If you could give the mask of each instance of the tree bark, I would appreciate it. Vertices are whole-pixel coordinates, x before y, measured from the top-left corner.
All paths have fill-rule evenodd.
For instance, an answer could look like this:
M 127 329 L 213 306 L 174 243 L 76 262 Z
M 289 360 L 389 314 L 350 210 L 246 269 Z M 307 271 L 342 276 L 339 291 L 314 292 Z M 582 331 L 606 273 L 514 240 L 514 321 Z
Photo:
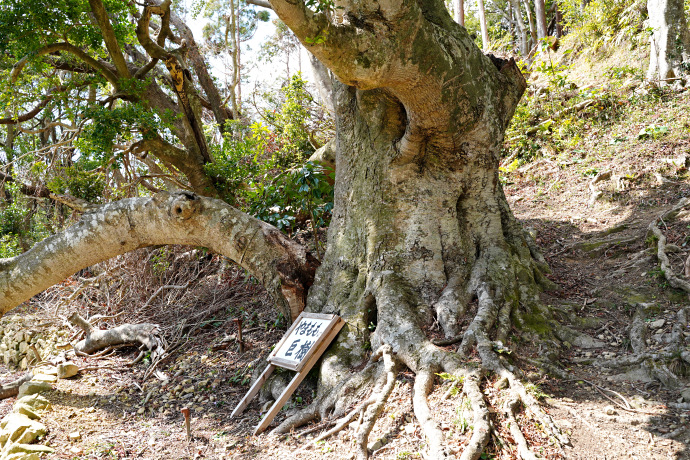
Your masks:
M 690 62 L 690 32 L 687 25 L 684 9 L 684 4 L 682 0 L 648 0 L 647 5 L 650 27 L 654 28 L 650 39 L 651 45 L 650 62 L 647 74 L 647 80 L 659 80 L 663 85 L 665 80 L 679 76 L 684 73 L 681 64 Z
M 163 244 L 184 244 L 207 247 L 213 251 L 224 255 L 246 269 L 264 285 L 287 318 L 294 318 L 304 308 L 307 290 L 311 284 L 317 261 L 302 248 L 273 227 L 235 209 L 219 200 L 197 196 L 189 193 L 170 194 L 163 192 L 149 198 L 129 199 L 90 209 L 77 224 L 37 244 L 27 252 L 13 258 L 0 259 L 0 313 L 5 313 L 44 289 L 64 279 L 79 270 L 115 256 L 138 248 Z
M 276 430 L 286 431 L 296 424 L 334 410 L 337 417 L 347 405 L 348 383 L 352 381 L 350 367 L 366 362 L 366 342 L 374 349 L 389 344 L 398 359 L 416 374 L 414 411 L 428 438 L 431 458 L 443 458 L 442 435 L 425 402 L 436 372 L 458 372 L 462 361 L 476 345 L 495 372 L 501 367 L 491 356 L 489 340 L 505 341 L 514 321 L 520 322 L 523 314 L 537 314 L 539 285 L 550 285 L 543 274 L 548 269 L 532 240 L 527 236 L 510 211 L 497 176 L 504 131 L 527 84 L 514 62 L 483 55 L 465 29 L 452 20 L 440 1 L 359 3 L 343 15 L 350 20 L 336 29 L 321 16 L 290 0 L 272 0 L 273 9 L 314 55 L 333 71 L 339 82 L 334 84 L 336 104 L 336 173 L 334 207 L 326 252 L 308 296 L 307 311 L 341 314 L 347 324 L 323 361 L 316 405 L 286 420 Z M 449 354 L 432 344 L 428 331 L 436 321 L 448 338 L 458 335 L 466 324 L 460 355 Z M 480 433 L 467 458 L 472 458 L 487 439 Z M 479 304 L 476 316 L 469 312 L 473 299 Z M 315 36 L 329 37 L 321 44 L 312 43 Z

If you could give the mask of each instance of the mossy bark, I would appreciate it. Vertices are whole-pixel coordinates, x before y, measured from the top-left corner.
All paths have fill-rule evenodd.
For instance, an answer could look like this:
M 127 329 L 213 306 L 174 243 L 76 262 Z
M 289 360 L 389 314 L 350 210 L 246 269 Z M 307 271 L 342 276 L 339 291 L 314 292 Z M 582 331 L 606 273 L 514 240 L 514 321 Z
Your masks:
M 383 367 L 371 370 L 366 364 L 369 351 L 389 345 L 396 359 L 416 373 L 414 412 L 426 435 L 431 458 L 444 457 L 443 435 L 432 417 L 426 400 L 436 373 L 443 371 L 466 379 L 463 391 L 469 395 L 481 394 L 479 374 L 466 357 L 477 351 L 484 367 L 510 381 L 512 394 L 535 412 L 539 410 L 492 349 L 496 341 L 505 341 L 513 325 L 541 319 L 546 328 L 552 322 L 538 300 L 539 286 L 552 284 L 543 275 L 548 269 L 536 246 L 512 215 L 499 182 L 498 167 L 505 129 L 527 84 L 515 63 L 482 54 L 462 27 L 453 22 L 441 1 L 339 2 L 343 22 L 333 22 L 327 14 L 313 13 L 302 2 L 271 0 L 274 10 L 319 60 L 331 70 L 339 82 L 334 85 L 336 125 L 335 200 L 326 253 L 307 298 L 307 311 L 339 314 L 348 322 L 322 363 L 318 396 L 313 405 L 283 422 L 276 431 L 283 431 L 329 412 L 344 413 L 350 403 L 360 401 L 367 383 L 380 380 Z M 473 398 L 477 429 L 462 458 L 477 458 L 488 441 L 488 412 L 481 398 Z M 431 336 L 440 332 L 449 338 L 463 333 L 458 353 L 451 353 L 432 344 Z

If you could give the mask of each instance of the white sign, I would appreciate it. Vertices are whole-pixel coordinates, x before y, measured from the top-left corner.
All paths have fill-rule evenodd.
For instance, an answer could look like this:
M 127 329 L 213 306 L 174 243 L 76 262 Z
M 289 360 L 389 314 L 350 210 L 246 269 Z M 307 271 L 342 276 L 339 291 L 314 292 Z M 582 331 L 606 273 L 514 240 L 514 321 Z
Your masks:
M 242 413 L 249 403 L 258 393 L 263 384 L 278 366 L 295 371 L 296 373 L 291 381 L 256 428 L 255 435 L 265 430 L 280 410 L 287 402 L 290 396 L 301 382 L 338 333 L 345 323 L 343 319 L 336 315 L 302 312 L 292 325 L 268 358 L 269 364 L 232 413 L 232 418 Z
M 292 362 L 296 365 L 303 360 L 304 360 L 310 350 L 318 340 L 326 331 L 327 327 L 332 321 L 331 319 L 321 319 L 306 317 L 302 317 L 288 336 L 279 344 L 279 348 L 274 352 L 273 357 L 283 360 Z

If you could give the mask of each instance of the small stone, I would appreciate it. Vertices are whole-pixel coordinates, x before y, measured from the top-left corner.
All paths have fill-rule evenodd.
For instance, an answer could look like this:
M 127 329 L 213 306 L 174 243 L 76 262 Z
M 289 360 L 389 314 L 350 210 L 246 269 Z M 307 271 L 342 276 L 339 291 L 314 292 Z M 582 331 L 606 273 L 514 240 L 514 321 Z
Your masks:
M 378 439 L 380 440 L 375 441 L 369 448 L 371 451 L 375 451 L 383 447 L 383 443 L 382 440 Z
M 690 403 L 690 387 L 686 387 L 685 389 L 681 390 L 680 394 L 684 401 Z
M 659 319 L 650 323 L 649 324 L 650 328 L 654 329 L 658 329 L 663 327 L 665 324 L 665 319 Z
M 73 446 L 70 450 L 71 453 L 75 455 L 81 455 L 82 453 L 82 448 L 79 446 Z
M 79 367 L 73 363 L 69 362 L 65 362 L 58 365 L 57 372 L 58 378 L 63 379 L 69 378 L 79 373 Z
M 81 440 L 82 438 L 81 434 L 79 431 L 75 431 L 70 433 L 69 432 L 68 438 L 70 442 L 76 442 Z
M 39 373 L 40 374 L 35 374 L 32 379 L 34 381 L 46 382 L 50 383 L 54 383 L 57 381 L 57 377 L 55 375 L 51 375 Z
M 613 406 L 607 406 L 604 408 L 604 412 L 608 415 L 616 415 L 616 412 Z
M 146 408 L 142 407 L 138 409 L 137 414 L 139 415 L 143 415 L 145 413 L 145 409 Z
M 409 423 L 406 426 L 405 424 L 404 431 L 409 435 L 413 435 L 416 430 L 414 425 Z

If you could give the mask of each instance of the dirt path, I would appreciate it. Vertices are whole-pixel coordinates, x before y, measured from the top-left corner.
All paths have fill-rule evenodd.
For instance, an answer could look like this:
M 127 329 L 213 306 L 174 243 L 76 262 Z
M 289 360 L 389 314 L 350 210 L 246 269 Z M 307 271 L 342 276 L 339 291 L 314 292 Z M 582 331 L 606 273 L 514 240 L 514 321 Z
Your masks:
M 677 312 L 689 304 L 687 294 L 669 287 L 649 250 L 648 223 L 690 193 L 687 169 L 670 167 L 660 160 L 688 151 L 689 140 L 683 138 L 637 145 L 580 164 L 568 156 L 537 160 L 507 175 L 505 192 L 518 218 L 535 233 L 560 288 L 543 295 L 544 303 L 557 308 L 561 321 L 593 339 L 587 343 L 568 343 L 554 357 L 571 376 L 565 380 L 552 378 L 526 361 L 519 362 L 548 412 L 569 435 L 573 445 L 560 452 L 526 414 L 519 421 L 536 453 L 546 458 L 591 459 L 690 459 L 690 411 L 679 409 L 680 389 L 670 390 L 635 369 L 607 368 L 602 362 L 621 360 L 631 354 L 629 331 L 636 308 L 646 303 L 649 348 L 660 347 L 672 331 Z M 44 458 L 208 459 L 353 458 L 353 429 L 347 429 L 336 436 L 313 446 L 309 441 L 323 431 L 316 425 L 282 438 L 250 435 L 268 399 L 265 395 L 254 401 L 240 418 L 232 421 L 229 414 L 248 388 L 250 377 L 264 366 L 264 357 L 283 334 L 279 319 L 257 287 L 237 273 L 219 276 L 206 273 L 189 297 L 166 297 L 178 310 L 161 309 L 138 313 L 137 319 L 163 323 L 179 348 L 157 368 L 160 372 L 143 381 L 145 362 L 130 369 L 123 366 L 138 353 L 127 348 L 102 360 L 75 358 L 80 368 L 98 366 L 73 379 L 59 381 L 54 390 L 45 394 L 54 408 L 42 416 L 49 432 L 42 442 L 57 450 Z M 401 374 L 386 410 L 370 436 L 373 459 L 421 459 L 425 443 L 411 409 L 412 375 Z M 471 424 L 451 389 L 452 383 L 439 378 L 430 402 L 453 452 L 460 452 L 471 431 Z M 676 272 L 681 273 L 690 248 L 690 213 L 663 224 L 663 231 L 677 250 L 669 256 Z M 310 402 L 316 383 L 311 375 L 276 420 L 277 424 L 290 410 Z M 518 356 L 541 359 L 547 347 L 515 336 L 512 340 Z M 235 331 L 231 318 L 245 317 L 245 351 L 240 353 L 232 335 Z M 595 184 L 602 197 L 590 203 L 592 172 L 612 171 L 612 178 Z M 184 249 L 158 260 L 167 274 L 189 250 Z M 91 315 L 99 313 L 100 294 L 94 289 L 91 300 L 80 304 Z M 191 408 L 192 440 L 187 439 L 180 408 Z M 690 369 L 679 360 L 673 370 L 688 384 Z M 18 375 L 0 366 L 0 382 L 8 381 Z M 498 450 L 481 458 L 513 458 L 506 450 Z M 13 399 L 0 401 L 0 417 L 10 411 Z M 17 313 L 27 317 L 47 311 L 37 308 Z M 112 289 L 142 281 L 136 275 Z M 197 318 L 178 330 L 180 318 Z M 159 284 L 174 283 L 160 274 Z M 146 301 L 133 298 L 120 303 Z M 115 313 L 102 306 L 104 315 Z M 498 395 L 487 393 L 489 401 Z

